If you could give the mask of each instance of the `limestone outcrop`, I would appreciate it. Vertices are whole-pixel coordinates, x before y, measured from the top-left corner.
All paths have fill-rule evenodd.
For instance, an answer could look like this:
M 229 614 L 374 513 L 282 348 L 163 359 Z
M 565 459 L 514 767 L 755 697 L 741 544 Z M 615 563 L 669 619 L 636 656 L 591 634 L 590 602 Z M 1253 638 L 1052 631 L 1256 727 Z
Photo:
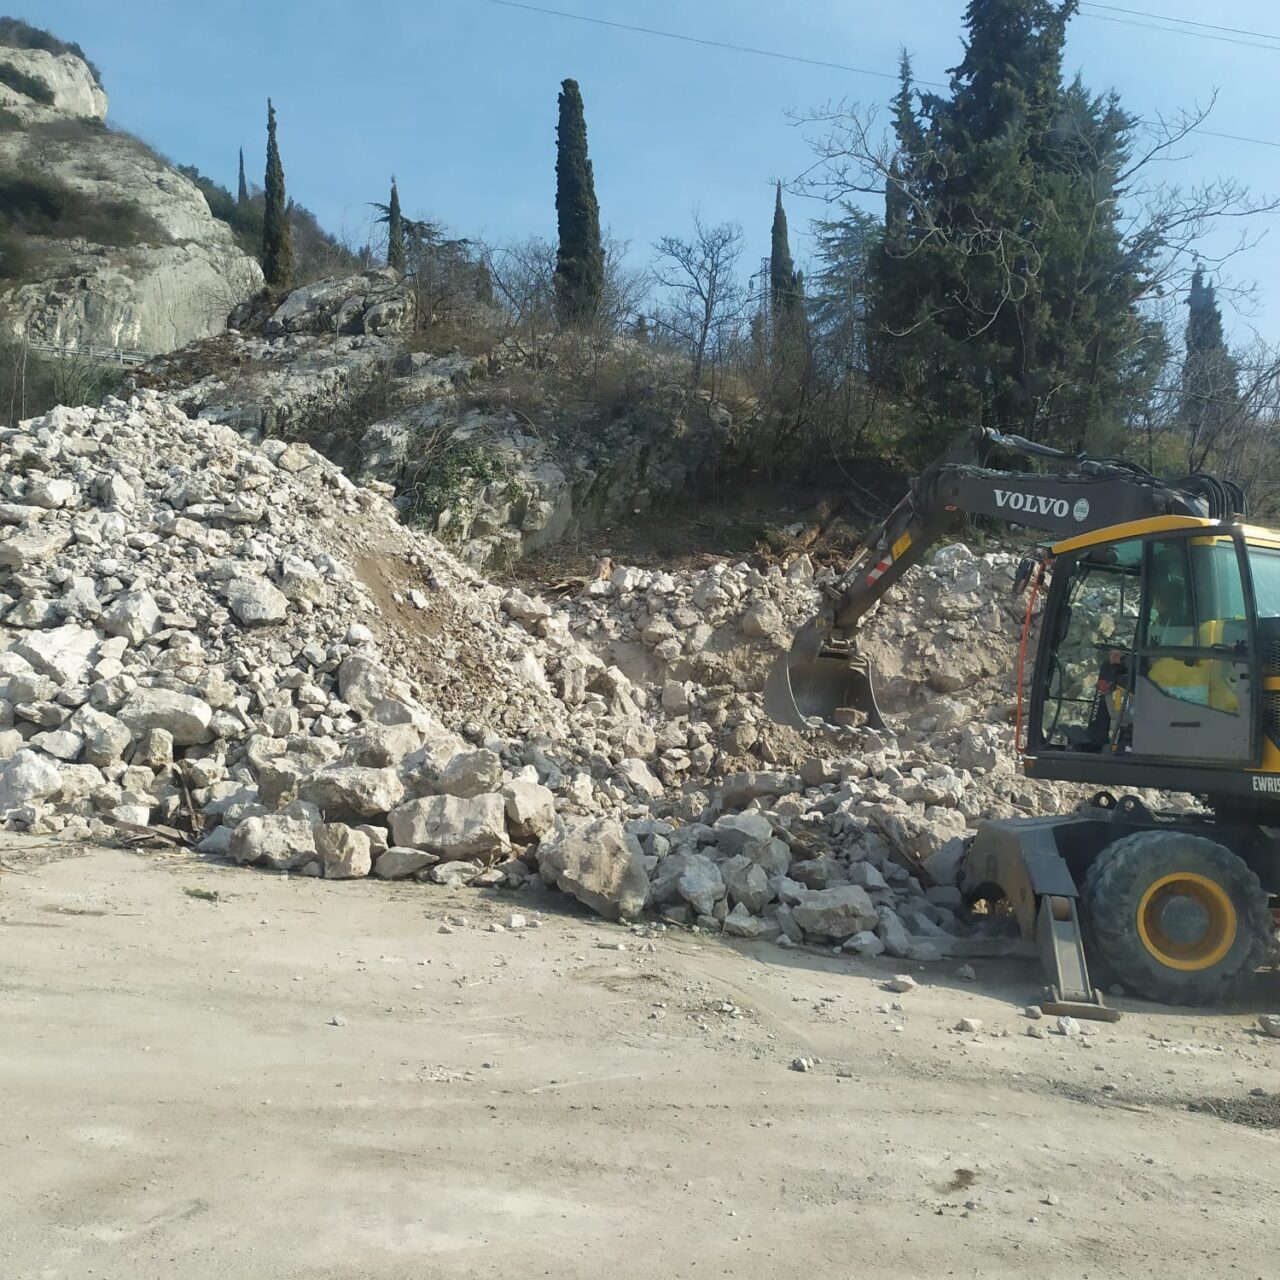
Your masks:
M 94 216 L 65 239 L 52 232 L 25 236 L 19 275 L 0 296 L 0 332 L 69 348 L 95 346 L 160 353 L 223 330 L 230 310 L 262 286 L 258 263 L 239 248 L 228 226 L 213 217 L 199 188 L 138 140 L 104 126 L 108 99 L 89 66 L 74 54 L 0 47 L 0 66 L 19 74 L 9 77 L 32 93 L 0 83 L 0 105 L 11 117 L 11 126 L 0 132 L 0 173 L 37 179 L 78 193 Z

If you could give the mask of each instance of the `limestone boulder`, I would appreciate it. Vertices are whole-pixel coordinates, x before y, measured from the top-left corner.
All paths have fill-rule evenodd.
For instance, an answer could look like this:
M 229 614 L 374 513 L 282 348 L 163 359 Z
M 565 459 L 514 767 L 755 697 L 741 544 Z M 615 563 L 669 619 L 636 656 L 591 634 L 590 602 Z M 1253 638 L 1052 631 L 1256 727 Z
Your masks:
M 448 795 L 437 795 L 409 801 L 393 809 L 389 814 L 388 823 L 394 845 L 419 849 L 435 854 L 444 861 L 496 856 L 509 848 L 503 796 L 495 794 L 465 798 Z
M 163 730 L 170 735 L 175 746 L 190 747 L 209 741 L 213 711 L 208 703 L 191 695 L 164 688 L 137 688 L 119 710 L 118 717 L 136 736 L 155 729 Z
M 62 788 L 61 776 L 57 764 L 49 757 L 31 750 L 20 750 L 0 768 L 0 814 L 27 804 L 44 800 L 56 794 Z
M 422 850 L 396 846 L 391 846 L 377 856 L 373 866 L 373 873 L 376 877 L 389 880 L 406 879 L 440 862 L 439 855 Z
M 288 613 L 289 600 L 280 590 L 264 578 L 241 578 L 230 583 L 227 589 L 228 606 L 239 622 L 246 627 L 259 627 L 283 622 Z
M 615 820 L 608 818 L 573 819 L 561 830 L 544 837 L 537 849 L 538 870 L 545 883 L 555 885 L 608 919 L 631 919 L 642 911 L 648 898 L 649 883 L 639 842 Z
M 792 909 L 792 914 L 796 922 L 806 933 L 834 939 L 843 939 L 863 931 L 875 929 L 881 922 L 876 909 L 865 889 L 855 885 L 841 885 L 836 887 L 806 892 Z
M 320 858 L 324 877 L 328 879 L 353 879 L 368 876 L 372 863 L 370 838 L 366 833 L 341 823 L 321 823 L 313 826 L 312 832 L 316 851 Z
M 516 780 L 504 787 L 502 791 L 509 830 L 515 839 L 525 841 L 539 839 L 552 829 L 555 819 L 554 795 L 548 788 L 538 783 L 525 780 Z
M 313 804 L 327 817 L 352 816 L 362 818 L 371 818 L 388 813 L 404 800 L 404 786 L 396 770 L 392 768 L 373 768 L 345 765 L 328 765 L 299 780 L 296 790 L 298 798 Z
M 437 790 L 442 794 L 465 798 L 470 798 L 501 789 L 503 775 L 502 762 L 496 753 L 486 749 L 457 754 L 442 768 L 436 783 Z
M 275 814 L 248 818 L 237 825 L 228 846 L 228 854 L 234 861 L 261 865 L 278 870 L 298 869 L 317 858 L 314 824 L 302 815 Z

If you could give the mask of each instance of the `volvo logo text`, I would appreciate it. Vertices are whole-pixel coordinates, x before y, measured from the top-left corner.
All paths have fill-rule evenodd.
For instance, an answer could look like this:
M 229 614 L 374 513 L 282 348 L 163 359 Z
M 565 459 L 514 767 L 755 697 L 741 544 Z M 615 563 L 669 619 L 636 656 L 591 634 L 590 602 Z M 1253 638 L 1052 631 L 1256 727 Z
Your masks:
M 996 489 L 994 491 L 998 507 L 1016 511 L 1023 511 L 1034 514 L 1051 514 L 1063 519 L 1067 518 L 1070 510 L 1068 502 L 1064 499 Z M 1083 519 L 1083 515 L 1077 515 L 1077 519 Z

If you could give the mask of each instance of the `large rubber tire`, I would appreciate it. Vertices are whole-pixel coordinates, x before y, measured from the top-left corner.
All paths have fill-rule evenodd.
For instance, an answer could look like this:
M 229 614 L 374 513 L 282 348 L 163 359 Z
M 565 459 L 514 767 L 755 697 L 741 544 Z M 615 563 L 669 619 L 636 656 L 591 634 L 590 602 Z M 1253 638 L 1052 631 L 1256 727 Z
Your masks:
M 1244 988 L 1268 954 L 1273 928 L 1267 897 L 1257 877 L 1239 856 L 1212 840 L 1179 831 L 1146 831 L 1127 836 L 1106 847 L 1088 869 L 1081 897 L 1086 948 L 1095 983 L 1116 980 L 1136 995 L 1165 1004 L 1210 1005 L 1232 998 Z M 1208 902 L 1202 938 L 1187 943 L 1163 933 L 1163 921 L 1155 912 L 1162 892 L 1177 898 L 1183 885 L 1203 893 Z

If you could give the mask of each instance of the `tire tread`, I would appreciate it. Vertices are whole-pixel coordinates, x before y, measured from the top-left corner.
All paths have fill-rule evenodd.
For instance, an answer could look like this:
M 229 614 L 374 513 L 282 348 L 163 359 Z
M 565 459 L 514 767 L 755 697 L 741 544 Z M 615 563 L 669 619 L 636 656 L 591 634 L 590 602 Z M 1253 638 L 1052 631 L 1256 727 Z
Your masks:
M 1267 898 L 1256 875 L 1238 855 L 1215 841 L 1183 831 L 1139 831 L 1107 845 L 1089 867 L 1082 887 L 1081 902 L 1090 962 L 1099 972 L 1094 981 L 1102 981 L 1102 970 L 1139 996 L 1167 1004 L 1216 1004 L 1241 992 L 1266 958 L 1272 926 Z M 1233 963 L 1201 972 L 1179 972 L 1163 967 L 1146 952 L 1133 924 L 1133 911 L 1142 891 L 1142 881 L 1178 853 L 1204 859 L 1206 875 L 1212 873 L 1230 893 L 1239 915 L 1238 928 L 1248 936 L 1248 947 L 1228 958 Z

